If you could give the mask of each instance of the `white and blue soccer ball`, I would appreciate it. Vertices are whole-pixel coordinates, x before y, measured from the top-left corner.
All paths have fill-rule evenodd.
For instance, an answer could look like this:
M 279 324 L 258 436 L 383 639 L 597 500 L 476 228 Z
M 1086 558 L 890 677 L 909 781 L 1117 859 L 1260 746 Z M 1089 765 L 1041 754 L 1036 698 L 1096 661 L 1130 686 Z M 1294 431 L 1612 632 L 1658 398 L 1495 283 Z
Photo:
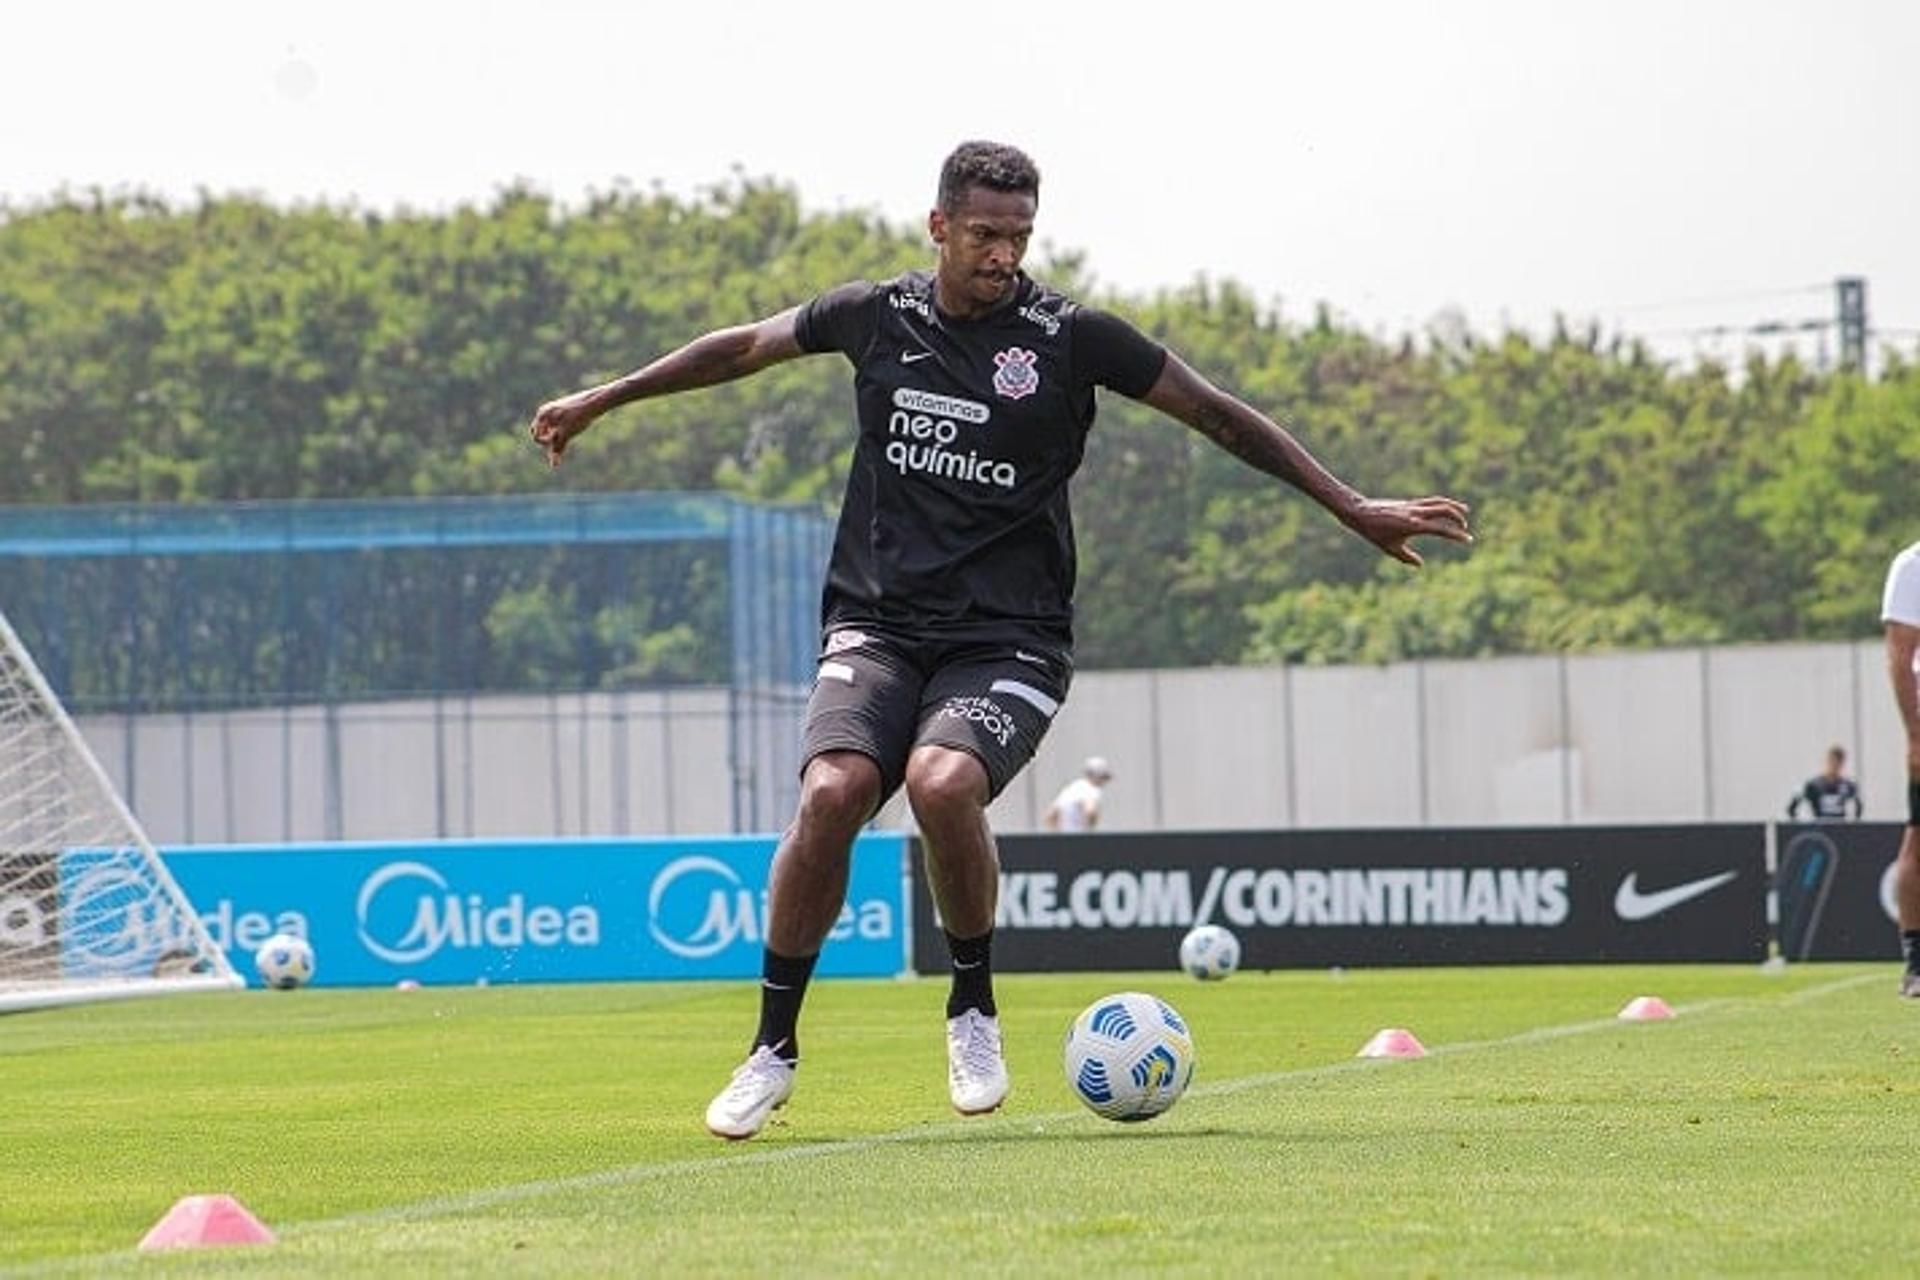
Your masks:
M 1194 928 L 1185 935 L 1179 947 L 1180 966 L 1188 975 L 1201 980 L 1218 980 L 1226 978 L 1238 968 L 1241 957 L 1241 949 L 1237 936 L 1220 925 L 1204 924 Z
M 277 933 L 261 944 L 254 956 L 255 967 L 263 983 L 271 988 L 287 990 L 304 986 L 311 980 L 315 969 L 315 959 L 312 947 L 306 939 L 289 933 Z
M 1195 1053 L 1188 1025 L 1172 1007 L 1153 995 L 1129 992 L 1105 996 L 1088 1006 L 1070 1025 L 1064 1046 L 1064 1069 L 1070 1089 L 1090 1109 L 1104 1118 L 1125 1122 L 1145 1121 L 1166 1111 L 1179 1099 L 1190 1083 L 1195 1065 Z

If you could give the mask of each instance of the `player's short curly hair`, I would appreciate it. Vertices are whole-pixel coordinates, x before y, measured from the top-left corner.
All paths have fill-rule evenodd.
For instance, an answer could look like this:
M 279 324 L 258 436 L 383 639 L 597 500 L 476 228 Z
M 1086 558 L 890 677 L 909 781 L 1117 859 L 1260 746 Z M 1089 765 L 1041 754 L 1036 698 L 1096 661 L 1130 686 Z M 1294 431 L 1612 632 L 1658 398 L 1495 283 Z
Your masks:
M 1031 158 L 1017 148 L 1003 144 L 978 140 L 963 142 L 946 157 L 941 169 L 938 192 L 938 208 L 949 214 L 955 211 L 968 190 L 975 187 L 984 187 L 994 191 L 1030 194 L 1037 202 L 1040 179 L 1039 171 Z

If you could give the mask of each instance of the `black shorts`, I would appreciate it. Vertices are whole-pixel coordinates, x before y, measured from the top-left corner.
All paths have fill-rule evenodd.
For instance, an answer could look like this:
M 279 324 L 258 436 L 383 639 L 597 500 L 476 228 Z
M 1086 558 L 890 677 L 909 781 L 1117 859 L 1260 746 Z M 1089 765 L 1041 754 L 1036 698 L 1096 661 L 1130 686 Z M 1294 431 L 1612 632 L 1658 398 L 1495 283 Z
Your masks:
M 996 797 L 1031 759 L 1066 696 L 1072 677 L 1071 654 L 1045 642 L 938 641 L 912 638 L 871 627 L 842 626 L 828 633 L 819 663 L 803 732 L 802 768 L 824 752 L 853 751 L 868 756 L 879 768 L 883 784 L 882 803 L 903 784 L 908 756 L 919 745 L 937 745 L 966 751 L 982 762 Z

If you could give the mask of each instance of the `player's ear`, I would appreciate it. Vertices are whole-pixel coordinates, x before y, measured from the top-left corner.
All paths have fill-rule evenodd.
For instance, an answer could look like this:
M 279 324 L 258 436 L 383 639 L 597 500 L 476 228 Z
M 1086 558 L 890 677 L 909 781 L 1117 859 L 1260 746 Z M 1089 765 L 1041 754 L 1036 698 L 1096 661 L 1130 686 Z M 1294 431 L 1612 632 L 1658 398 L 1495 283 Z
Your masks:
M 931 240 L 937 245 L 944 245 L 947 237 L 947 220 L 943 211 L 936 206 L 928 213 L 928 229 Z

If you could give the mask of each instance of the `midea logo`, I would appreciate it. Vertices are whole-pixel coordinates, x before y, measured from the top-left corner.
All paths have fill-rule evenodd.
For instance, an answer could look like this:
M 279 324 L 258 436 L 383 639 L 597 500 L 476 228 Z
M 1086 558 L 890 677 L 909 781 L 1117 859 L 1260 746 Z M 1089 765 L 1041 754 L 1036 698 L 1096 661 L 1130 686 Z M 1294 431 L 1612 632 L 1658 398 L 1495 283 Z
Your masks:
M 489 902 L 478 893 L 460 894 L 451 890 L 448 881 L 437 869 L 424 863 L 410 861 L 386 864 L 366 879 L 357 898 L 358 935 L 362 943 L 374 956 L 395 964 L 412 964 L 428 959 L 445 947 L 459 949 L 532 946 L 546 948 L 564 944 L 589 947 L 600 945 L 600 922 L 596 909 L 584 904 L 563 908 L 557 904 L 528 904 L 524 894 L 514 891 L 502 902 Z M 377 936 L 371 922 L 376 900 L 390 886 L 402 893 L 406 882 L 416 882 L 416 898 L 407 928 L 396 938 L 384 940 Z
M 194 950 L 191 921 L 174 910 L 148 874 L 114 858 L 84 870 L 63 887 L 60 910 L 63 945 L 69 964 L 91 974 L 149 972 L 158 958 L 175 949 Z
M 717 859 L 702 855 L 688 855 L 672 861 L 657 874 L 648 897 L 649 930 L 655 941 L 672 954 L 693 960 L 718 954 L 738 940 L 758 941 L 760 931 L 754 896 L 744 887 L 736 871 Z M 661 905 L 676 881 L 693 874 L 714 877 L 718 882 L 709 889 L 706 907 L 697 927 L 681 938 L 661 924 Z
M 656 874 L 648 896 L 648 929 L 654 941 L 667 952 L 686 959 L 702 959 L 714 956 L 737 944 L 758 944 L 765 936 L 765 895 L 749 889 L 737 871 L 722 860 L 705 854 L 688 854 L 670 861 Z M 827 940 L 840 942 L 856 936 L 869 942 L 896 939 L 893 904 L 879 897 L 844 904 Z

